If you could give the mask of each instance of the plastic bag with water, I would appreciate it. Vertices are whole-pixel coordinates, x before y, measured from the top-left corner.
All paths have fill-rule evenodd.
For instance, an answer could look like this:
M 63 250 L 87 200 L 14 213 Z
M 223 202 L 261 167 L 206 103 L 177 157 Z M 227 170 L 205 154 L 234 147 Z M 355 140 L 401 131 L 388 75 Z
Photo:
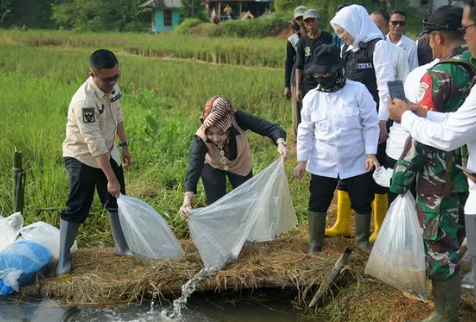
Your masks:
M 158 212 L 145 202 L 139 199 L 121 194 L 117 200 L 120 220 L 123 232 L 130 250 L 138 257 L 146 261 L 164 258 L 178 258 L 183 256 L 183 251 L 178 241 L 169 227 L 167 223 Z
M 31 284 L 35 279 L 38 272 L 45 276 L 50 272 L 53 266 L 53 259 L 49 250 L 45 247 L 35 242 L 31 241 L 22 240 L 14 243 L 4 250 L 0 255 L 0 295 L 9 295 L 15 291 L 19 291 L 20 286 Z
M 297 220 L 289 190 L 283 160 L 279 159 L 258 174 L 211 205 L 207 207 L 194 210 L 188 220 L 191 236 L 198 250 L 207 271 L 219 270 L 229 263 L 234 262 L 238 256 L 246 240 L 255 241 L 267 241 L 273 239 L 297 225 Z
M 393 173 L 393 169 L 380 166 L 374 171 L 373 175 L 372 175 L 375 182 L 379 185 L 383 187 L 390 187 L 390 183 Z
M 15 242 L 20 232 L 20 230 L 23 224 L 23 216 L 18 212 L 13 214 L 6 218 L 0 217 L 0 252 L 1 252 Z
M 426 290 L 426 281 L 425 256 L 422 233 L 417 216 L 415 200 L 409 191 L 403 197 L 398 196 L 395 201 L 391 204 L 370 255 L 368 262 L 366 266 L 365 273 L 370 275 L 402 291 L 407 292 L 425 301 L 427 297 Z
M 57 228 L 47 223 L 40 221 L 21 228 L 21 235 L 24 240 L 28 240 L 36 242 L 45 247 L 50 251 L 54 258 L 59 259 L 59 254 L 60 230 Z M 71 248 L 71 252 L 77 251 L 77 244 L 76 240 Z

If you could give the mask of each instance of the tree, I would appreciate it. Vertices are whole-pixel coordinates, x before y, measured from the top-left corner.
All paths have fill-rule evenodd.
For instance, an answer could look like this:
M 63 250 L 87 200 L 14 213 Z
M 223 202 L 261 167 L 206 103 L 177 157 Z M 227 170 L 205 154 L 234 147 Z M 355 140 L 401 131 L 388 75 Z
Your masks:
M 11 1 L 9 0 L 4 0 L 0 1 L 0 25 L 4 25 L 5 22 L 7 18 L 9 18 L 11 15 Z
M 182 20 L 189 18 L 198 18 L 198 19 L 206 21 L 208 16 L 208 12 L 204 9 L 204 4 L 203 0 L 181 0 L 183 6 L 180 10 L 181 12 Z
M 150 18 L 149 13 L 149 9 L 141 9 L 137 6 L 144 1 L 140 0 L 117 0 L 113 1 L 107 0 L 67 0 L 65 1 L 59 1 L 52 5 L 52 19 L 58 27 L 83 31 L 135 31 L 144 29 L 149 24 Z

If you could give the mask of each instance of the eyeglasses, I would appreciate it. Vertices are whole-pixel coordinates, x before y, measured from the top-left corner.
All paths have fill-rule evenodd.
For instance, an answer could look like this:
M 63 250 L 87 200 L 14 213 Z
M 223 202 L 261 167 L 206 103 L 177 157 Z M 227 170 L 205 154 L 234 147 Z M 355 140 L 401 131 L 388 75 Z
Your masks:
M 458 31 L 463 32 L 466 34 L 467 30 L 471 27 L 476 26 L 476 23 L 471 24 L 466 26 L 463 26 L 459 28 L 458 27 Z
M 110 77 L 104 78 L 99 77 L 96 73 L 92 72 L 92 69 L 91 71 L 93 74 L 104 83 L 110 84 L 113 83 L 117 82 L 121 76 L 120 70 L 116 75 Z
M 403 25 L 404 27 L 406 22 L 404 21 L 393 20 L 395 21 L 390 21 L 390 23 L 394 26 L 395 26 L 399 25 L 403 27 Z
M 102 82 L 110 84 L 111 83 L 117 82 L 118 80 L 121 76 L 120 72 L 117 72 L 119 73 L 111 77 L 103 78 L 100 77 L 96 75 Z

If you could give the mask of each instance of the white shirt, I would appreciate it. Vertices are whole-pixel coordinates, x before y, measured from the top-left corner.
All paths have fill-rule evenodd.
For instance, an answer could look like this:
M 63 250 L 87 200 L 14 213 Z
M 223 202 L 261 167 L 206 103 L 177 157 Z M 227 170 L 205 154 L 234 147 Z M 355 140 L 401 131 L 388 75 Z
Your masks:
M 390 43 L 393 54 L 394 60 L 394 65 L 395 79 L 404 82 L 410 72 L 409 64 L 408 63 L 407 58 L 403 49 L 399 47 L 392 43 Z
M 376 105 L 370 93 L 362 83 L 347 80 L 346 84 L 341 90 L 331 93 L 321 92 L 314 89 L 307 93 L 303 100 L 303 106 L 301 112 L 301 122 L 298 127 L 297 142 L 297 161 L 307 161 L 307 171 L 313 174 L 327 177 L 344 179 L 366 173 L 365 164 L 366 154 L 376 154 L 379 134 L 378 119 L 376 111 Z
M 390 129 L 389 136 L 386 146 L 386 154 L 391 158 L 398 161 L 403 151 L 405 143 L 409 135 L 409 132 L 405 131 L 401 124 L 394 122 Z M 404 85 L 404 89 L 406 98 L 411 102 L 417 103 L 421 79 L 428 69 L 435 65 L 440 60 L 436 58 L 433 62 L 418 67 L 409 73 L 405 80 Z
M 408 62 L 410 70 L 410 71 L 418 67 L 420 65 L 418 64 L 417 47 L 415 41 L 404 35 L 402 35 L 400 40 L 395 45 L 403 49 L 406 55 Z M 387 34 L 387 42 L 393 43 L 390 39 Z
M 427 118 L 421 118 L 407 110 L 402 116 L 402 125 L 417 141 L 446 151 L 450 151 L 467 144 L 469 155 L 467 167 L 476 171 L 476 87 L 473 87 L 470 93 L 463 104 L 456 112 L 448 113 L 428 112 Z M 476 215 L 476 184 L 468 179 L 469 187 L 469 196 L 465 205 L 465 214 L 470 215 Z

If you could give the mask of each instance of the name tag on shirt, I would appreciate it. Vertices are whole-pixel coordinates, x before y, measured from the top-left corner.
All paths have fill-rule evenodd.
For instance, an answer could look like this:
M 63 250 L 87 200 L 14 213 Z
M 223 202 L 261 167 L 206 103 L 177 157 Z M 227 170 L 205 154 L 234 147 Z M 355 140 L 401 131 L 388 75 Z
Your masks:
M 356 69 L 360 70 L 361 69 L 371 69 L 373 68 L 373 64 L 371 63 L 357 63 L 356 65 Z
M 111 98 L 111 103 L 112 103 L 118 100 L 122 97 L 122 93 L 120 93 L 115 96 Z

